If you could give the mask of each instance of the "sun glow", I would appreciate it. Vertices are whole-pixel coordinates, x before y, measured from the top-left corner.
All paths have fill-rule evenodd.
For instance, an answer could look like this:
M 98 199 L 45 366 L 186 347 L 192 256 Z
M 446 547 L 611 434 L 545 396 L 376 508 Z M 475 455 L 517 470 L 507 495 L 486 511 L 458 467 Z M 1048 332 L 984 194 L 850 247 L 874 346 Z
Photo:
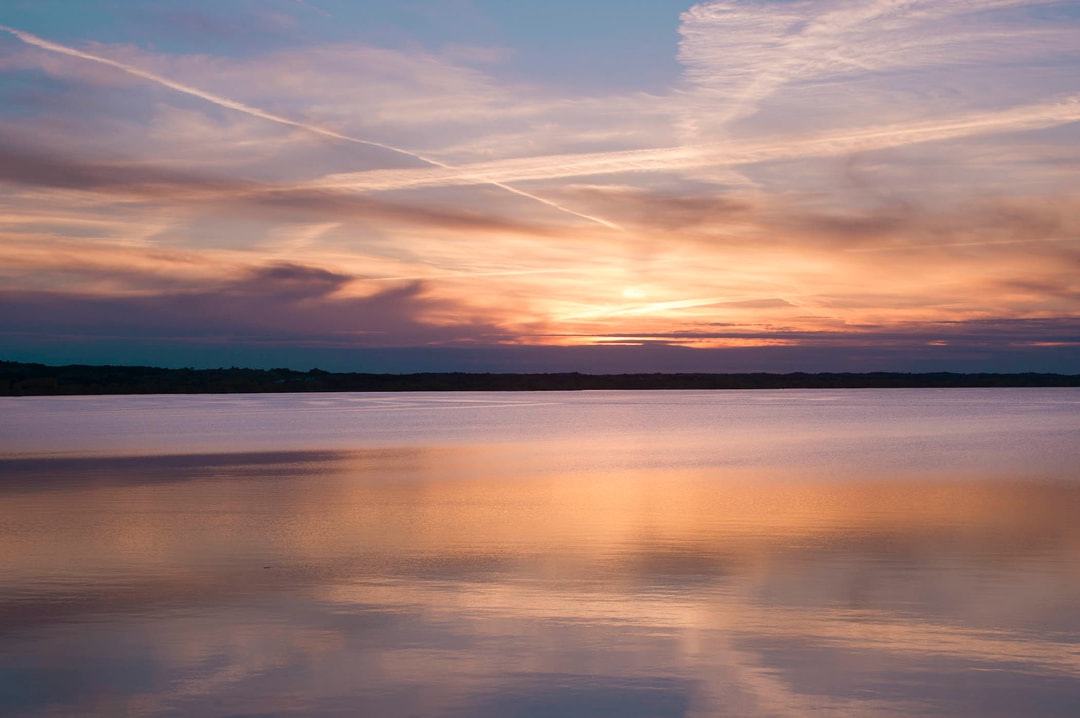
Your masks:
M 129 360 L 128 344 L 146 347 L 146 362 L 172 361 L 178 347 L 200 346 L 191 361 L 232 362 L 238 346 L 269 363 L 323 363 L 284 352 L 271 359 L 266 345 L 315 352 L 352 370 L 367 347 L 390 347 L 433 358 L 433 347 L 479 347 L 490 356 L 559 356 L 526 345 L 659 343 L 722 353 L 733 348 L 813 345 L 834 367 L 867 367 L 849 349 L 857 344 L 898 357 L 894 369 L 920 355 L 961 360 L 1006 351 L 1069 366 L 1080 309 L 1075 277 L 1080 255 L 1080 198 L 1075 183 L 1080 112 L 1075 80 L 1080 19 L 1026 11 L 1027 3 L 817 1 L 816 3 L 690 1 L 668 18 L 681 37 L 677 50 L 664 40 L 674 66 L 661 84 L 576 85 L 578 72 L 561 79 L 491 55 L 489 37 L 476 47 L 413 37 L 399 48 L 385 34 L 346 42 L 318 36 L 318 17 L 294 2 L 296 41 L 215 54 L 207 37 L 168 52 L 152 49 L 177 40 L 64 30 L 44 9 L 37 23 L 0 19 L 0 324 L 25 355 L 62 341 L 78 361 L 81 341 L 107 345 L 110 361 Z M 595 45 L 574 66 L 607 56 Z M 354 11 L 367 18 L 380 3 L 364 1 Z M 221 16 L 247 12 L 219 2 Z M 456 349 L 428 362 L 437 370 Z M 659 356 L 655 347 L 622 356 Z

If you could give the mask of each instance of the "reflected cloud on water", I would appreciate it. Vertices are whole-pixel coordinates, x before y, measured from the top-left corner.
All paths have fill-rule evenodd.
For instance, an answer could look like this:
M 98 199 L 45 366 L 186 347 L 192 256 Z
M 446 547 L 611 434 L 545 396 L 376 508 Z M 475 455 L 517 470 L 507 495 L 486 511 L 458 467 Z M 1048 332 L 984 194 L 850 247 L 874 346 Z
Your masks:
M 519 445 L 126 458 L 8 460 L 2 468 L 0 629 L 2 696 L 15 716 L 85 711 L 102 714 L 344 714 L 452 716 L 577 716 L 848 715 L 1075 715 L 1080 699 L 1080 525 L 1080 486 L 1063 480 L 915 477 L 857 481 L 739 466 L 612 470 L 609 459 L 564 461 L 589 447 L 564 444 L 545 465 L 530 455 L 528 472 L 512 472 L 534 448 Z

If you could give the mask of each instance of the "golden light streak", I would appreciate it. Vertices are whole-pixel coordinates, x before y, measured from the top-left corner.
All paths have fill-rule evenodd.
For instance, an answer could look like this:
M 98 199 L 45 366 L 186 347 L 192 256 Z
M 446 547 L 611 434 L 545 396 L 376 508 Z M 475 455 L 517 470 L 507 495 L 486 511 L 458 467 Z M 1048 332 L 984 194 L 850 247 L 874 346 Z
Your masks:
M 721 297 L 708 297 L 706 298 L 692 299 L 653 303 L 628 307 L 607 308 L 560 317 L 561 320 L 652 314 L 666 311 L 712 305 L 724 302 L 729 300 Z

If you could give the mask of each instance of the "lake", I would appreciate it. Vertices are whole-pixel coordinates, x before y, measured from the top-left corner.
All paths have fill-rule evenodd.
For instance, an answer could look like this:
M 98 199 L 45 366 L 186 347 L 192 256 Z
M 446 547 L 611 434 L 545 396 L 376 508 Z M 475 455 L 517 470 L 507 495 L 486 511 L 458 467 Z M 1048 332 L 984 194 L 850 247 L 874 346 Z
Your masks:
M 7 716 L 422 716 L 426 717 L 909 716 L 1080 716 L 1080 389 L 864 389 L 699 392 L 455 393 L 0 398 L 0 714 Z

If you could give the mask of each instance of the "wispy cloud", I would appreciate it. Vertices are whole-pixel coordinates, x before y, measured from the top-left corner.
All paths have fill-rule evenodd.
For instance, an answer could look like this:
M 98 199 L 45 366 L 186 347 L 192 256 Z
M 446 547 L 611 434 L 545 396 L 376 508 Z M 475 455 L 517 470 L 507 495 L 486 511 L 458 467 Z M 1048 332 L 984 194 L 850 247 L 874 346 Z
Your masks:
M 1029 321 L 1057 343 L 1080 311 L 1077 179 L 1080 90 L 1075 81 L 1080 20 L 1066 5 L 1013 0 L 715 1 L 696 4 L 680 16 L 682 75 L 665 91 L 588 91 L 531 71 L 511 47 L 467 47 L 413 39 L 396 49 L 320 37 L 310 23 L 214 56 L 214 39 L 178 51 L 184 32 L 168 34 L 170 54 L 130 44 L 56 40 L 45 22 L 39 35 L 8 27 L 0 35 L 0 176 L 0 292 L 39 313 L 41 334 L 77 334 L 76 316 L 96 333 L 153 331 L 151 309 L 177 328 L 164 333 L 269 343 L 277 311 L 282 341 L 353 347 L 347 314 L 354 311 L 382 345 L 611 343 L 615 338 L 652 346 L 824 346 L 917 346 L 926 338 L 912 327 L 983 321 Z M 234 306 L 234 323 L 218 316 L 213 306 Z
M 955 65 L 959 63 L 1011 59 L 1070 47 L 1072 36 L 1058 28 L 1044 27 L 1033 37 L 1031 32 L 969 19 L 971 15 L 1008 7 L 1045 4 L 1028 0 L 875 0 L 871 2 L 735 2 L 721 0 L 698 4 L 683 15 L 680 58 L 685 65 L 690 98 L 687 103 L 689 131 L 697 136 L 723 130 L 730 122 L 756 112 L 762 102 L 793 83 L 843 76 L 850 78 L 919 67 Z
M 945 140 L 1053 127 L 1080 121 L 1080 98 L 1068 97 L 1062 100 L 930 121 L 848 129 L 812 136 L 788 138 L 762 142 L 727 142 L 638 150 L 510 159 L 466 165 L 458 168 L 381 170 L 330 175 L 313 182 L 314 186 L 357 191 L 380 191 L 426 187 L 545 180 L 611 174 L 651 172 L 677 172 L 713 166 L 739 166 L 771 161 L 836 156 Z
M 206 208 L 220 207 L 240 211 L 326 218 L 387 221 L 395 223 L 490 231 L 547 232 L 546 228 L 507 218 L 460 209 L 387 201 L 338 192 L 330 188 L 289 187 L 128 160 L 105 160 L 73 156 L 64 151 L 30 145 L 17 135 L 7 137 L 0 131 L 0 183 L 86 192 L 109 196 L 118 201 L 162 201 Z
M 279 124 L 293 127 L 332 139 L 379 148 L 398 154 L 404 155 L 444 170 L 454 171 L 454 167 L 432 157 L 388 144 L 352 136 L 312 123 L 296 120 L 178 82 L 131 65 L 46 40 L 31 34 L 0 24 L 0 30 L 10 33 L 24 43 L 41 49 L 108 66 L 135 77 L 155 83 L 180 93 L 192 96 L 221 107 Z M 506 191 L 544 204 L 561 212 L 612 228 L 618 228 L 606 220 L 575 211 L 550 200 L 510 186 L 499 181 L 483 181 Z

